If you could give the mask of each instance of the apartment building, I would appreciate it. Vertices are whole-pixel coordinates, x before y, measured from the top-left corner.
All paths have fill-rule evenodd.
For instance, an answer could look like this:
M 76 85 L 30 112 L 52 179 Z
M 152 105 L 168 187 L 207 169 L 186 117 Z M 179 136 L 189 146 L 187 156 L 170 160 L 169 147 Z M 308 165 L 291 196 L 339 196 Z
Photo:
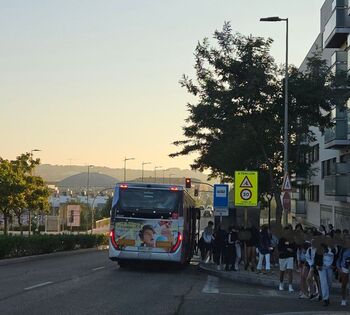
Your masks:
M 318 140 L 311 145 L 311 150 L 308 158 L 315 170 L 315 174 L 311 178 L 310 185 L 307 189 L 303 189 L 303 178 L 296 178 L 296 184 L 297 188 L 293 205 L 292 214 L 294 220 L 317 226 L 331 223 L 338 229 L 350 228 L 350 101 L 346 104 L 346 109 L 334 107 L 331 113 L 335 123 L 334 127 L 328 130 L 322 135 L 317 128 L 313 128 Z M 339 71 L 346 71 L 349 75 L 350 67 L 350 0 L 326 0 L 321 8 L 320 21 L 320 33 L 313 44 L 300 68 L 301 72 L 306 69 L 307 58 L 319 52 L 327 62 L 331 71 L 335 73 Z

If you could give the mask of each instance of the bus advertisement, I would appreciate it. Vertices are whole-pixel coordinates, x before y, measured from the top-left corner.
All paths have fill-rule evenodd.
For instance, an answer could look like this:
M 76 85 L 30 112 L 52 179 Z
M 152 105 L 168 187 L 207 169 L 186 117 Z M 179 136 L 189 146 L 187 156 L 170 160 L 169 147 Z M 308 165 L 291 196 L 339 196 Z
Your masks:
M 182 264 L 188 263 L 193 255 L 195 245 L 196 237 L 198 237 L 199 221 L 199 211 L 195 206 L 194 201 L 182 186 L 175 186 L 162 184 L 128 183 L 123 183 L 116 186 L 112 205 L 111 216 L 109 258 L 118 262 L 121 267 L 125 266 L 128 262 L 138 260 L 164 261 L 175 262 Z

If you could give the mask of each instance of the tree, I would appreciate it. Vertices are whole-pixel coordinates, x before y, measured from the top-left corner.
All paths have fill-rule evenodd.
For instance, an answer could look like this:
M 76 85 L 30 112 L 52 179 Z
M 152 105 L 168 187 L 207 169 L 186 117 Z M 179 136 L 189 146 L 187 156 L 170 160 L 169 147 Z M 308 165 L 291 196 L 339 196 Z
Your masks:
M 7 234 L 8 228 L 8 219 L 14 214 L 17 218 L 18 223 L 20 227 L 21 235 L 23 231 L 21 218 L 24 211 L 28 210 L 42 213 L 48 211 L 49 207 L 48 197 L 50 193 L 42 178 L 37 176 L 33 176 L 32 172 L 36 165 L 40 164 L 40 160 L 33 160 L 30 152 L 19 156 L 14 160 L 12 161 L 0 159 L 0 212 L 2 212 L 4 217 L 4 233 Z
M 283 174 L 283 133 L 284 91 L 283 68 L 278 67 L 270 54 L 271 39 L 233 34 L 229 23 L 225 23 L 222 30 L 213 33 L 218 45 L 214 47 L 209 45 L 209 40 L 205 39 L 197 45 L 195 52 L 195 60 L 196 82 L 184 75 L 180 83 L 188 92 L 196 97 L 196 102 L 187 105 L 189 113 L 184 130 L 185 140 L 177 141 L 173 143 L 182 148 L 169 156 L 186 155 L 193 152 L 199 153 L 191 167 L 200 170 L 210 169 L 212 177 L 225 177 L 233 180 L 234 170 L 258 170 L 261 178 L 260 193 L 273 191 L 277 205 L 276 221 L 281 223 L 282 209 L 280 190 Z M 314 140 L 314 134 L 310 131 L 309 126 L 317 126 L 322 130 L 331 125 L 330 116 L 323 113 L 330 111 L 332 104 L 341 103 L 346 97 L 346 88 L 341 91 L 333 88 L 336 80 L 329 71 L 324 61 L 317 56 L 309 60 L 307 72 L 301 73 L 294 67 L 290 67 L 289 101 L 289 153 L 289 168 L 291 173 L 310 171 L 310 166 L 300 157 L 309 149 L 307 144 Z
M 7 234 L 8 230 L 8 222 L 12 214 L 13 207 L 15 203 L 16 194 L 19 190 L 18 185 L 19 179 L 17 175 L 14 171 L 11 162 L 0 158 L 0 211 L 3 215 L 4 223 L 4 233 Z
M 101 210 L 99 208 L 97 212 L 96 210 L 95 219 L 98 220 L 105 218 L 109 218 L 110 217 L 110 213 L 112 206 L 113 197 L 109 196 L 106 203 Z

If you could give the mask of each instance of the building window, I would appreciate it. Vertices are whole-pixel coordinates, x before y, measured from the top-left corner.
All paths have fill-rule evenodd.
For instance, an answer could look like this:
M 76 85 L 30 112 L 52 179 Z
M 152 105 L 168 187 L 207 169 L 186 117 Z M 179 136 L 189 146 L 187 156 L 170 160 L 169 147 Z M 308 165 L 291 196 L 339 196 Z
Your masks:
M 315 145 L 310 148 L 309 157 L 309 162 L 312 163 L 319 161 L 319 144 Z
M 324 161 L 322 161 L 321 176 L 321 177 L 323 180 L 326 172 L 326 162 Z
M 309 201 L 316 202 L 320 201 L 319 200 L 319 185 L 313 185 L 309 187 Z
M 324 161 L 322 161 L 322 175 L 321 173 L 322 178 L 325 178 L 323 177 L 333 175 L 335 174 L 336 164 L 336 158 L 334 158 Z

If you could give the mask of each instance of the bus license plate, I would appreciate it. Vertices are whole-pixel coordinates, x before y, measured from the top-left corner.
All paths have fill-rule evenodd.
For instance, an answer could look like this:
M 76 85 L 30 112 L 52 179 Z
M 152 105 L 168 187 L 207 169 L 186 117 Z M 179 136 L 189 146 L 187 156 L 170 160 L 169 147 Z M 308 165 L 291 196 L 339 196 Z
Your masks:
M 150 252 L 139 252 L 138 254 L 138 258 L 141 259 L 150 259 L 152 255 L 152 253 Z

